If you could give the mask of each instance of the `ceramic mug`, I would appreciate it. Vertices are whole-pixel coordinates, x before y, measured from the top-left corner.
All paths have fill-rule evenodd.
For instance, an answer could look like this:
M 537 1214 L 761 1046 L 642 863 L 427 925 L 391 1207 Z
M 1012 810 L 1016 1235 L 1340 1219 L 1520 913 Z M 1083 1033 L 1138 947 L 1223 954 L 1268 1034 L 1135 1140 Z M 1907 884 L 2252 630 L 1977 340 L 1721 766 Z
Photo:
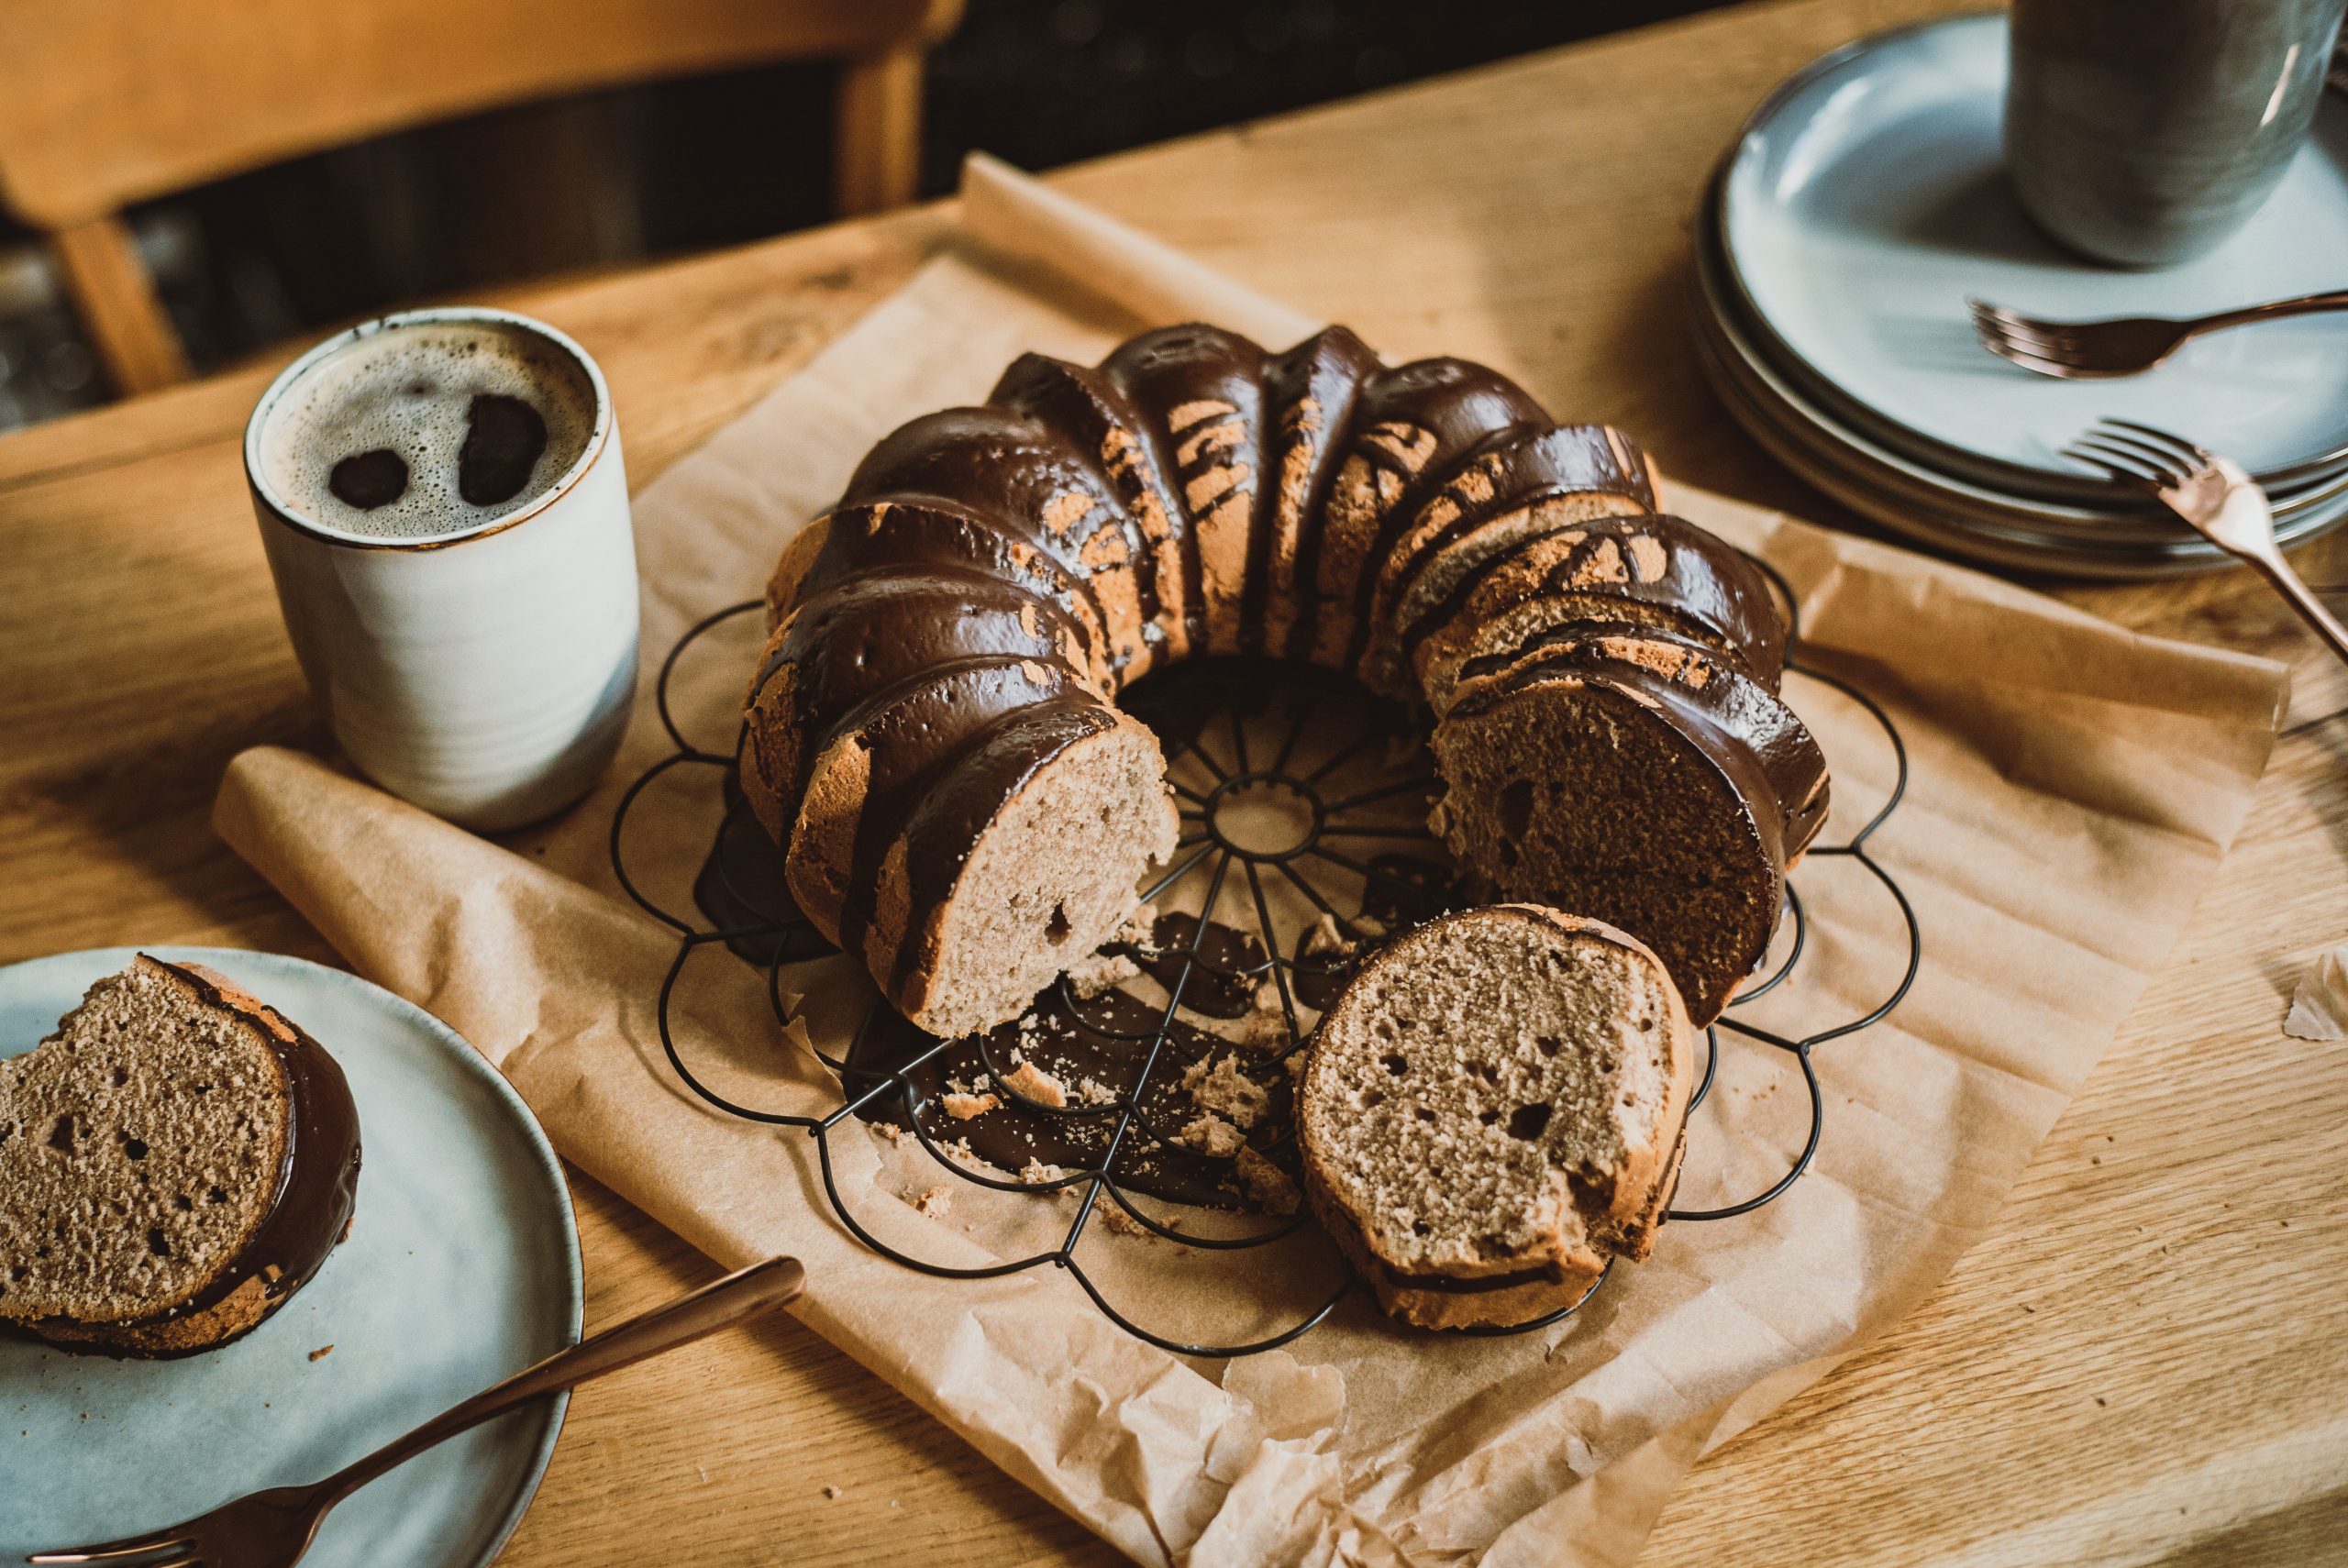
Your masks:
M 2133 268 L 2165 267 L 2205 254 L 2239 230 L 2265 202 L 2309 132 L 2342 17 L 2344 0 L 2013 0 L 2004 139 L 2007 164 L 2021 206 L 2054 238 L 2094 259 Z
M 631 712 L 637 661 L 638 586 L 620 434 L 603 373 L 580 345 L 554 328 L 518 315 L 484 307 L 412 311 L 365 323 L 318 345 L 293 363 L 259 400 L 245 434 L 245 467 L 282 612 L 300 665 L 345 754 L 370 779 L 415 804 L 479 832 L 534 823 L 575 801 L 591 789 L 617 751 Z M 513 341 L 550 374 L 574 375 L 584 447 L 548 487 L 513 510 L 482 519 L 454 504 L 423 529 L 389 536 L 320 502 L 307 514 L 288 497 L 288 445 L 316 437 L 289 419 L 349 355 L 382 359 L 383 335 L 471 330 Z

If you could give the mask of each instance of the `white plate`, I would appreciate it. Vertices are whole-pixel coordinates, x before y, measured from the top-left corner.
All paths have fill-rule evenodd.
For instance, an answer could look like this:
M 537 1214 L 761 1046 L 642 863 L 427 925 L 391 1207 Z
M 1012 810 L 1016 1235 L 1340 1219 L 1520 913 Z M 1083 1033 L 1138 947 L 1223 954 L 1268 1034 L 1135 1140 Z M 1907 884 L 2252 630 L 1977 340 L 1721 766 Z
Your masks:
M 2107 579 L 2162 577 L 2229 566 L 2232 559 L 2178 522 L 2153 510 L 2127 513 L 1994 491 L 1922 466 L 1844 424 L 1759 356 L 1750 323 L 1724 280 L 1713 208 L 1708 204 L 1697 219 L 1693 309 L 1700 363 L 1731 413 L 1771 453 L 1824 492 L 1906 536 L 1989 565 Z M 2342 476 L 2276 507 L 2277 538 L 2287 547 L 2319 536 L 2348 515 L 2348 476 Z
M 212 966 L 298 1021 L 327 1047 L 347 1074 L 360 1118 L 362 1159 L 354 1229 L 309 1285 L 250 1335 L 221 1350 L 178 1361 L 115 1361 L 0 1337 L 0 1562 L 178 1522 L 255 1488 L 319 1478 L 518 1369 L 577 1342 L 584 1293 L 570 1198 L 554 1154 L 520 1098 L 459 1035 L 416 1007 L 350 974 L 278 955 L 223 949 L 159 948 L 156 956 Z M 520 1519 L 552 1451 L 566 1403 L 560 1396 L 460 1435 L 368 1485 L 328 1516 L 304 1568 L 473 1568 L 491 1560 Z M 135 948 L 67 954 L 0 968 L 0 1056 L 30 1049 L 96 978 L 124 967 Z
M 1961 17 L 1886 34 L 1840 50 L 1795 76 L 1757 111 L 1726 165 L 1722 225 L 1733 276 L 1785 370 L 1843 400 L 1932 467 L 1950 469 L 1968 460 L 2053 494 L 2079 494 L 2080 480 L 2056 453 L 2078 430 L 2110 414 L 2178 431 L 2265 474 L 2319 461 L 2348 442 L 2348 313 L 2305 317 L 2218 334 L 2188 345 L 2172 362 L 2135 379 L 2054 381 L 1999 361 L 1974 343 L 1965 301 L 1972 294 L 2040 316 L 2188 315 L 2348 283 L 2348 102 L 2327 94 L 2312 138 L 2270 201 L 2241 233 L 2204 259 L 2164 271 L 2122 272 L 2076 259 L 2037 233 L 2009 192 L 1999 142 L 2006 66 L 2006 21 L 1996 15 Z

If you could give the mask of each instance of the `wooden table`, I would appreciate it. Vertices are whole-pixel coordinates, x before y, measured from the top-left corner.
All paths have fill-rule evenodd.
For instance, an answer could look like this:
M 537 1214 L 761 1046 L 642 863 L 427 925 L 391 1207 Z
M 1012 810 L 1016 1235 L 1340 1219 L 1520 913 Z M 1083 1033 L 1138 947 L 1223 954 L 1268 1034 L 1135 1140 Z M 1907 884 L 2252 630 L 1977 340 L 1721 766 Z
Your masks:
M 2318 949 L 2348 933 L 2348 682 L 2243 571 L 2159 587 L 2061 590 L 2066 598 L 2149 633 L 2222 643 L 2294 660 L 2298 694 L 2248 826 L 2168 967 L 2028 1173 L 2007 1216 L 1924 1308 L 1783 1411 L 1710 1458 L 1670 1503 L 1646 1558 L 1657 1563 L 2296 1562 L 2348 1557 L 2348 1051 L 2281 1036 L 2287 995 Z M 1390 352 L 1451 351 L 1508 363 L 1561 415 L 1623 424 L 1686 480 L 1833 521 L 1839 515 L 1744 440 L 1702 386 L 1683 321 L 1689 218 L 1700 182 L 1746 111 L 1781 76 L 1846 38 L 1954 7 L 1947 0 L 1801 0 L 1736 9 L 1069 170 L 1055 182 L 1279 298 L 1356 326 Z M 209 834 L 205 814 L 223 763 L 256 741 L 323 745 L 286 646 L 242 487 L 237 441 L 266 368 L 0 439 L 0 961 L 115 943 L 222 943 L 332 957 L 299 918 Z M 541 1493 L 504 1560 L 514 1564 L 1112 1561 L 1110 1551 L 809 1332 L 786 1320 L 734 1333 L 582 1391 Z M 950 221 L 934 207 L 513 301 L 580 337 L 610 373 L 639 484 L 709 434 L 907 276 Z M 648 1306 L 714 1272 L 670 1236 L 575 1174 L 593 1323 Z M 2301 563 L 2315 580 L 2348 579 L 2348 547 L 2317 545 Z

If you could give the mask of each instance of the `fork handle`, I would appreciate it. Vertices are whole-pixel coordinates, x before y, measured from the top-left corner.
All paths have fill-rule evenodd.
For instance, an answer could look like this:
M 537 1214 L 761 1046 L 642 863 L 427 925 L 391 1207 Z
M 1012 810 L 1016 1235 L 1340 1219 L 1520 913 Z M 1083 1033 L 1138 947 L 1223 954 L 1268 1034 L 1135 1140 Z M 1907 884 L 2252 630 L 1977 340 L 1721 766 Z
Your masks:
M 2268 580 L 2291 607 L 2342 662 L 2348 662 L 2348 626 L 2342 624 L 2287 562 L 2277 549 L 2248 555 L 2245 558 Z
M 2233 310 L 2213 314 L 2194 323 L 2194 335 L 2269 319 L 2348 309 L 2348 290 L 2328 291 L 2249 305 Z
M 796 1258 L 778 1257 L 739 1270 L 667 1304 L 643 1313 L 550 1356 L 462 1402 L 318 1484 L 329 1499 L 338 1500 L 424 1450 L 521 1404 L 638 1363 L 780 1307 L 797 1297 L 804 1286 L 803 1269 Z

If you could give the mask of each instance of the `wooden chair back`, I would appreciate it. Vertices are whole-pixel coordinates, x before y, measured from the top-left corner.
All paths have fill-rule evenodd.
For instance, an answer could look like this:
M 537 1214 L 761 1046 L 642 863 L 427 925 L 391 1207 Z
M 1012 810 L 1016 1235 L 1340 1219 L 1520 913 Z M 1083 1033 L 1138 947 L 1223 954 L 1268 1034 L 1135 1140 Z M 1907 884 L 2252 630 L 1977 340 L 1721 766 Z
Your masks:
M 186 378 L 186 359 L 118 217 L 123 206 L 256 167 L 410 126 L 579 91 L 799 58 L 842 61 L 834 184 L 842 213 L 869 212 L 912 199 L 916 178 L 923 54 L 958 20 L 962 0 L 55 0 L 0 6 L 0 204 L 50 237 L 67 288 L 118 391 L 139 392 Z

